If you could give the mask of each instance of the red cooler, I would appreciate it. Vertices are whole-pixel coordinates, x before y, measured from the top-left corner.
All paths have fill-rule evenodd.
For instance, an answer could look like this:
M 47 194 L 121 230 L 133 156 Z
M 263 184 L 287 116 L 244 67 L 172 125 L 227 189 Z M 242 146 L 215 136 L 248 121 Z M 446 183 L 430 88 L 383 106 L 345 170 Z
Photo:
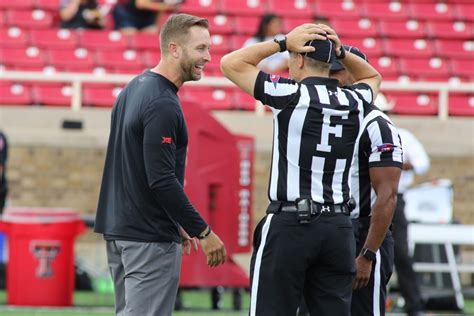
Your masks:
M 0 231 L 4 231 L 8 237 L 8 246 L 9 258 L 7 266 L 7 303 L 12 305 L 35 306 L 71 306 L 73 302 L 74 282 L 74 239 L 85 230 L 85 225 L 76 212 L 68 209 L 32 208 L 7 208 L 0 223 Z

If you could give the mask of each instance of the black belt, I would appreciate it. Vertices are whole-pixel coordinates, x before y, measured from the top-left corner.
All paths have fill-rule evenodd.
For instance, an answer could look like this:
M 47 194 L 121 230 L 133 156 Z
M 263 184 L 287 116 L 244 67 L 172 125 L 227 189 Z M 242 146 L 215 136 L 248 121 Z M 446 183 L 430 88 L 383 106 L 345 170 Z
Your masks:
M 347 205 L 343 204 L 322 204 L 312 201 L 311 204 L 311 216 L 327 214 L 342 214 L 349 215 L 350 211 Z M 298 212 L 296 207 L 295 202 L 285 201 L 274 201 L 270 203 L 266 213 L 270 213 L 287 212 Z

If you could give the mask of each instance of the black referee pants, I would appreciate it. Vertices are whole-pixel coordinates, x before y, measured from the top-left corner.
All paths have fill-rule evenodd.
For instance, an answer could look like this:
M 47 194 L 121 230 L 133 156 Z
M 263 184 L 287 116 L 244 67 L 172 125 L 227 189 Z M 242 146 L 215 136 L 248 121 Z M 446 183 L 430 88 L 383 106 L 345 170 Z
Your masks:
M 412 258 L 409 254 L 407 230 L 408 226 L 404 211 L 405 203 L 403 198 L 403 194 L 398 194 L 396 207 L 393 219 L 393 237 L 395 242 L 394 246 L 395 254 L 395 265 L 400 291 L 406 303 L 405 308 L 406 312 L 410 315 L 423 310 L 423 303 L 417 276 L 413 269 L 413 262 Z
M 257 226 L 254 235 L 254 248 L 251 263 L 251 293 L 250 316 L 292 316 L 296 314 L 298 305 L 304 295 L 311 315 L 346 316 L 350 315 L 350 310 L 353 278 L 355 274 L 355 243 L 351 220 L 347 215 L 339 214 L 326 214 L 319 217 L 313 217 L 311 223 L 303 225 L 298 223 L 295 213 L 281 212 L 277 214 L 270 214 L 263 218 Z
M 385 302 L 387 294 L 387 285 L 393 272 L 394 254 L 394 243 L 391 231 L 388 231 L 386 236 L 381 246 L 376 254 L 376 261 L 373 263 L 371 275 L 368 285 L 366 287 L 353 291 L 352 297 L 351 312 L 351 316 L 367 316 L 372 315 L 374 316 L 385 315 Z M 366 240 L 368 232 L 368 228 L 366 223 L 362 223 L 357 219 L 353 219 L 354 232 L 356 243 L 357 254 L 359 254 Z

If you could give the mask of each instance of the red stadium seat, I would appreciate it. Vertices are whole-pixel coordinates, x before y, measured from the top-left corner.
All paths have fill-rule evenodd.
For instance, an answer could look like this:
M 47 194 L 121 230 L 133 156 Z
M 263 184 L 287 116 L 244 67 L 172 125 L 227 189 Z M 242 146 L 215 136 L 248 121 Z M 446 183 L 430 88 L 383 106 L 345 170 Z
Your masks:
M 33 9 L 34 7 L 34 1 L 32 0 L 2 0 L 0 3 L 0 10 L 26 10 Z
M 405 58 L 400 61 L 400 69 L 402 73 L 411 76 L 444 76 L 449 77 L 448 64 L 445 60 L 438 58 Z
M 336 31 L 337 30 L 339 36 L 343 39 L 347 37 L 376 37 L 377 33 L 376 25 L 377 24 L 368 19 L 365 18 L 361 19 L 340 19 L 332 21 L 332 25 Z
M 16 27 L 11 27 L 9 28 L 4 28 L 0 29 L 0 47 L 9 48 L 26 48 L 27 46 L 28 40 L 27 33 L 21 29 Z
M 278 0 L 268 0 L 268 11 L 276 14 L 281 16 L 288 17 L 311 18 L 314 14 L 314 1 L 310 0 L 288 0 L 284 1 Z
M 220 61 L 221 59 L 224 55 L 224 53 L 212 53 L 211 56 L 211 61 L 206 64 L 204 70 L 205 75 L 213 73 L 212 74 L 220 73 Z
M 27 11 L 19 11 L 11 10 L 6 13 L 8 24 L 11 26 L 15 26 L 23 28 L 33 28 L 35 29 L 40 28 L 52 28 L 53 18 L 52 14 L 48 11 L 39 10 Z
M 105 87 L 101 88 L 95 87 L 89 87 L 85 86 L 83 90 L 83 104 L 87 106 L 106 107 L 112 108 L 116 98 L 119 94 L 122 89 L 118 87 Z
M 60 6 L 60 0 L 35 0 L 36 4 L 37 7 L 44 10 L 54 11 L 58 11 L 58 10 Z
M 136 51 L 130 50 L 123 51 L 97 51 L 96 56 L 96 66 L 100 66 L 109 69 L 120 70 L 124 71 L 128 69 L 135 71 L 135 70 L 139 69 L 143 70 L 145 68 L 142 63 L 140 58 Z
M 256 33 L 260 19 L 258 17 L 254 16 L 236 16 L 235 19 L 235 30 L 236 30 L 235 34 L 240 34 L 252 36 Z
M 387 39 L 385 42 L 385 53 L 392 56 L 411 57 L 430 57 L 434 55 L 434 49 L 431 40 L 421 39 L 411 40 L 413 39 Z
M 223 35 L 215 34 L 211 36 L 211 53 L 225 53 L 229 52 L 232 48 L 231 36 L 227 35 Z
M 380 35 L 383 37 L 398 38 L 425 38 L 425 26 L 424 22 L 419 21 L 415 20 L 399 21 L 389 20 L 382 20 L 379 24 Z
M 442 57 L 453 58 L 474 59 L 474 40 L 438 40 L 435 43 L 436 54 Z
M 118 31 L 113 31 L 103 30 L 105 31 L 97 30 L 85 30 L 80 32 L 79 41 L 80 46 L 86 48 L 90 49 L 107 50 L 123 50 L 127 48 L 127 41 L 125 36 Z
M 245 110 L 254 111 L 255 109 L 256 100 L 251 96 L 244 92 L 243 92 L 239 89 L 235 89 L 234 94 L 233 108 L 238 109 Z
M 381 74 L 384 79 L 390 78 L 394 78 L 398 77 L 399 73 L 398 66 L 398 59 L 384 56 L 379 58 L 374 62 L 369 59 L 369 61 Z
M 383 56 L 383 51 L 381 41 L 375 38 L 346 38 L 344 41 L 345 44 L 357 47 L 358 48 L 365 54 L 366 54 L 369 59 L 376 58 L 382 56 Z
M 321 16 L 325 16 L 329 18 L 359 18 L 360 16 L 359 6 L 353 2 L 347 1 L 336 0 L 334 1 L 316 1 L 315 6 L 315 14 Z
M 137 32 L 129 36 L 128 41 L 129 39 L 129 45 L 131 49 L 140 50 L 154 50 L 159 52 L 160 50 L 160 42 L 159 37 L 157 34 L 153 34 Z
M 474 71 L 473 73 L 474 66 L 474 59 L 455 59 L 451 60 L 451 71 L 452 75 L 457 76 L 464 76 L 470 78 L 474 81 Z
M 182 12 L 191 13 L 189 14 L 206 15 L 215 15 L 218 11 L 219 0 L 187 0 L 182 4 L 180 5 L 179 10 Z
M 474 116 L 474 94 L 463 94 L 451 93 L 449 96 L 449 114 L 459 116 Z
M 35 47 L 29 47 L 27 48 L 5 49 L 0 49 L 0 61 L 6 65 L 9 65 L 15 69 L 20 70 L 42 70 L 45 65 L 44 53 L 39 49 Z
M 455 11 L 455 17 L 458 19 L 466 21 L 474 22 L 474 4 L 472 3 L 468 3 L 466 0 L 466 4 L 460 1 L 454 6 L 456 6 Z
M 394 107 L 391 112 L 396 114 L 419 115 L 436 115 L 438 112 L 438 99 L 437 94 L 417 93 L 395 92 L 387 92 L 385 95 L 390 102 L 394 102 Z
M 428 36 L 433 38 L 452 39 L 472 39 L 474 36 L 474 24 L 472 23 L 460 21 L 455 22 L 433 21 L 427 23 L 427 30 Z
M 16 83 L 12 83 L 4 82 L 0 81 L 0 105 L 28 105 L 32 103 L 30 92 L 30 88 L 22 84 Z
M 199 100 L 200 105 L 205 108 L 211 110 L 223 110 L 231 108 L 232 100 L 232 89 L 228 88 L 197 87 L 190 87 L 186 90 L 186 94 L 185 98 L 191 100 Z
M 81 48 L 76 49 L 67 50 L 59 49 L 53 49 L 48 51 L 48 57 L 49 63 L 61 71 L 83 72 L 85 70 L 88 72 L 93 70 L 94 66 L 94 59 L 92 54 L 87 49 Z
M 77 36 L 76 32 L 65 29 L 51 29 L 47 30 L 30 30 L 30 40 L 32 44 L 38 47 L 47 48 L 70 49 L 76 48 L 77 44 Z
M 236 31 L 234 27 L 234 17 L 229 15 L 225 15 L 219 14 L 220 15 L 210 16 L 204 16 L 202 17 L 208 19 L 209 23 L 209 30 L 211 34 L 231 34 L 235 32 Z
M 148 51 L 144 51 L 142 55 L 143 62 L 146 67 L 151 67 L 149 68 L 156 66 L 159 62 L 161 57 L 160 52 L 153 50 L 146 50 Z
M 364 3 L 362 11 L 364 15 L 371 18 L 383 19 L 384 20 L 391 19 L 395 19 L 400 21 L 407 20 L 408 16 L 407 6 L 403 3 L 392 1 L 373 1 L 369 0 Z
M 302 24 L 307 23 L 311 23 L 313 22 L 312 18 L 305 17 L 291 18 L 285 17 L 283 20 L 284 30 L 287 32 L 291 31 L 294 28 Z
M 439 2 L 423 3 L 411 2 L 409 5 L 410 16 L 417 19 L 434 20 L 447 20 L 447 21 L 451 20 L 455 17 L 454 10 L 454 5 L 449 3 Z
M 226 14 L 243 15 L 248 15 L 257 16 L 261 15 L 265 13 L 266 5 L 266 0 L 221 0 L 221 11 Z
M 38 84 L 32 87 L 32 93 L 35 104 L 39 104 L 55 106 L 70 106 L 73 90 L 70 85 L 52 85 Z

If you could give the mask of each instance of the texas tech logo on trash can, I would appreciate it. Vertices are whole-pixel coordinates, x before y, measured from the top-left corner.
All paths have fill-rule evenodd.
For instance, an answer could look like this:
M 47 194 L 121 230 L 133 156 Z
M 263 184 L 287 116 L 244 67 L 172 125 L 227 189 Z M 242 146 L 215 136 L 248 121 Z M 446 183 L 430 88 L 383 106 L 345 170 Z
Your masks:
M 54 272 L 52 268 L 52 262 L 56 257 L 60 250 L 60 241 L 40 240 L 32 240 L 30 243 L 30 250 L 38 261 L 38 265 L 36 269 L 36 276 L 39 278 L 49 278 L 53 276 Z

